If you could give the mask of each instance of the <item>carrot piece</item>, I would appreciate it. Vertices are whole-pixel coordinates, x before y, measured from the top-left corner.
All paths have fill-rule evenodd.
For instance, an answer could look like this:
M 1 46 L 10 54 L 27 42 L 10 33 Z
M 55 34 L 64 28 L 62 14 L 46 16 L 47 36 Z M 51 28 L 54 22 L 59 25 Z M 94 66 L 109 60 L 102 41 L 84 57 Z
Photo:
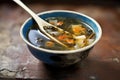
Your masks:
M 69 44 L 74 44 L 75 43 L 74 39 L 68 39 L 67 37 L 66 42 Z
M 59 35 L 58 38 L 58 40 L 63 40 L 68 37 L 66 36 L 68 35 L 62 34 L 64 35 Z
M 60 22 L 57 22 L 58 27 L 59 26 L 63 25 L 63 21 L 58 21 Z
M 50 41 L 47 41 L 45 44 L 46 47 L 54 47 L 54 42 Z

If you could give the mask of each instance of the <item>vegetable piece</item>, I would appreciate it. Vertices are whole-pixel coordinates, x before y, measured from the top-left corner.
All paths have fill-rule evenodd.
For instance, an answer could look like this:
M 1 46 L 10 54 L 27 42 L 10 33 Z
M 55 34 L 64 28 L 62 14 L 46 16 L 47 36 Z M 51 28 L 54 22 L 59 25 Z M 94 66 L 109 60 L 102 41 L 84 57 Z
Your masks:
M 69 44 L 74 44 L 75 42 L 75 40 L 73 39 L 68 39 L 67 37 L 66 42 Z
M 55 43 L 54 45 L 54 42 L 50 41 L 48 41 L 45 43 L 45 47 L 52 48 L 50 47 L 54 47 Z
M 70 45 L 68 46 L 73 46 L 75 44 L 75 40 L 74 37 L 73 39 L 71 35 L 67 34 L 65 34 L 65 33 L 60 35 L 56 38 L 65 44 Z
M 58 23 L 57 21 L 57 26 L 59 26 L 63 25 L 63 21 L 59 21 Z
M 90 39 L 95 36 L 95 33 L 92 33 L 90 36 L 89 35 L 87 39 Z
M 86 36 L 84 35 L 80 35 L 82 36 L 77 36 L 76 39 L 76 45 L 79 49 L 80 48 L 85 46 L 84 40 L 86 39 Z
M 79 35 L 84 34 L 86 33 L 86 29 L 81 26 L 83 25 L 80 24 L 78 25 L 72 25 L 72 30 L 75 35 Z
M 60 35 L 58 36 L 58 40 L 62 41 L 67 38 L 67 35 L 65 34 Z
M 88 43 L 86 44 L 90 44 L 93 43 L 94 39 L 88 39 Z
M 53 25 L 57 25 L 57 22 L 59 21 L 55 20 L 49 20 L 49 23 Z
M 84 42 L 86 46 L 90 44 L 95 40 L 91 38 L 94 37 L 95 33 L 93 33 L 89 35 L 84 41 Z

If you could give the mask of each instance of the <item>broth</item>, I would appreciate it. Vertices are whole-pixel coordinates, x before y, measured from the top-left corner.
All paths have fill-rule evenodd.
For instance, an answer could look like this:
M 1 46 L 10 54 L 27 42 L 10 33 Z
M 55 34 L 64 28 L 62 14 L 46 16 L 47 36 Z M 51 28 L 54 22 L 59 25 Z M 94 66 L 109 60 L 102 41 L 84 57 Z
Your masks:
M 69 18 L 63 17 L 51 17 L 46 19 L 44 19 L 48 22 L 56 26 L 61 28 L 66 31 L 67 31 L 72 34 L 66 34 L 68 33 L 61 32 L 50 26 L 44 26 L 44 29 L 50 34 L 60 41 L 68 46 L 70 48 L 63 47 L 65 46 L 60 45 L 46 37 L 44 34 L 42 34 L 38 28 L 37 24 L 36 23 L 30 27 L 29 31 L 28 32 L 27 37 L 28 41 L 35 45 L 36 46 L 43 48 L 55 50 L 70 50 L 79 49 L 84 47 L 92 43 L 93 41 L 94 43 L 95 35 L 94 31 L 90 28 L 90 26 L 89 25 L 85 23 L 78 19 Z

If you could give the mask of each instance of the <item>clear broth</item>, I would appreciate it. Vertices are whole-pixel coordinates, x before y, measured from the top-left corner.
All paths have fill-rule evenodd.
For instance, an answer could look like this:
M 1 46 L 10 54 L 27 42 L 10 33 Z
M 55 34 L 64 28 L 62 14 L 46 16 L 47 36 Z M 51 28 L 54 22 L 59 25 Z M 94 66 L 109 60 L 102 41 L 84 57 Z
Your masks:
M 44 34 L 42 34 L 38 28 L 37 24 L 36 23 L 30 27 L 30 29 L 28 31 L 27 37 L 28 41 L 32 43 L 32 44 L 41 48 L 43 48 L 55 50 L 70 50 L 82 48 L 86 46 L 92 44 L 90 43 L 94 42 L 95 37 L 94 31 L 91 29 L 89 25 L 85 23 L 78 19 L 69 18 L 61 17 L 51 17 L 46 19 L 44 19 L 48 22 L 61 28 L 66 31 L 70 32 L 70 33 L 75 35 L 78 37 L 72 40 L 70 39 L 71 40 L 66 40 L 66 38 L 62 38 L 65 36 L 63 36 L 64 34 L 62 33 L 62 36 L 58 34 L 60 33 L 56 31 L 58 30 L 52 29 L 47 29 L 51 27 L 46 27 L 45 25 L 45 29 L 49 31 L 47 32 L 50 33 L 50 34 L 58 39 L 65 44 L 66 44 L 65 40 L 68 41 L 70 42 L 66 43 L 70 45 L 67 45 L 71 48 L 67 48 L 61 45 L 60 45 L 46 37 Z M 92 37 L 90 37 L 92 33 L 93 34 L 94 34 Z M 88 38 L 89 36 L 90 38 Z M 84 31 L 81 31 L 82 30 Z

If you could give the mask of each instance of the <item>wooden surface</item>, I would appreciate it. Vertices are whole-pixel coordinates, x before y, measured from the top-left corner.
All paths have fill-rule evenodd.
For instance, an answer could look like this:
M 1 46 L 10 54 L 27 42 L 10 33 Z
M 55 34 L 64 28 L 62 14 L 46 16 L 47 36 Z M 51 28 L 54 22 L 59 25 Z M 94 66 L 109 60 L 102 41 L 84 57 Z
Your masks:
M 86 60 L 73 66 L 68 67 L 63 69 L 59 68 L 54 68 L 45 64 L 44 64 L 40 61 L 39 61 L 34 57 L 32 55 L 27 48 L 27 47 L 21 38 L 19 34 L 19 31 L 21 26 L 26 19 L 30 17 L 28 13 L 18 6 L 16 4 L 12 3 L 7 3 L 5 2 L 0 4 L 0 76 L 0 80 L 4 78 L 6 80 L 7 77 L 8 79 L 15 78 L 29 79 L 50 80 L 120 80 L 120 7 L 116 1 L 117 5 L 110 3 L 102 5 L 103 4 L 95 4 L 93 3 L 89 4 L 89 3 L 81 5 L 81 3 L 79 4 L 64 3 L 64 4 L 58 2 L 51 4 L 43 2 L 38 2 L 26 4 L 36 13 L 48 10 L 60 9 L 67 10 L 71 10 L 83 13 L 87 15 L 92 17 L 98 21 L 102 27 L 103 33 L 101 40 L 97 43 L 91 52 Z

